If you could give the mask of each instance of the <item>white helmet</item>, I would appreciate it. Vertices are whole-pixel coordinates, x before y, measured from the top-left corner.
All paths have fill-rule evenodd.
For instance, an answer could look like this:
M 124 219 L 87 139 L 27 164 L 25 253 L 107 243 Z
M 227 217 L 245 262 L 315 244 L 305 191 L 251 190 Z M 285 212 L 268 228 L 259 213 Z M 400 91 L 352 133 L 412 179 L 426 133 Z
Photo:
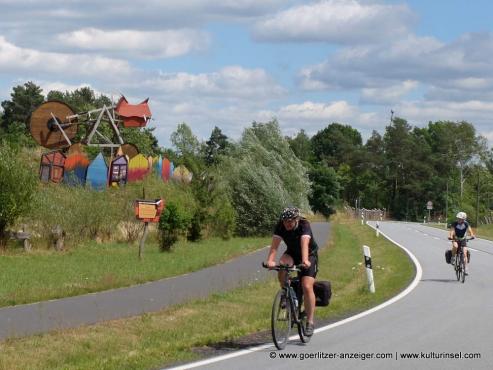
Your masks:
M 465 220 L 467 218 L 467 214 L 464 212 L 459 212 L 458 214 L 457 212 L 456 218 L 459 219 Z

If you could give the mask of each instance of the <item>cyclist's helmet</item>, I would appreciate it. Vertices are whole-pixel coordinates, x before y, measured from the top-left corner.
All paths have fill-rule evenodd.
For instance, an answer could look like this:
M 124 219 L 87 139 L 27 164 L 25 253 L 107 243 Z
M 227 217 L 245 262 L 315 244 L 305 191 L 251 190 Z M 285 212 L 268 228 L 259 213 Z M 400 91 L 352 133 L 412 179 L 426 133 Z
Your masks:
M 459 212 L 458 214 L 457 212 L 456 218 L 459 219 L 466 220 L 467 216 L 468 215 L 464 212 Z
M 299 217 L 300 217 L 300 211 L 298 208 L 294 207 L 287 207 L 282 211 L 281 216 L 280 215 L 281 220 L 286 220 L 295 219 Z

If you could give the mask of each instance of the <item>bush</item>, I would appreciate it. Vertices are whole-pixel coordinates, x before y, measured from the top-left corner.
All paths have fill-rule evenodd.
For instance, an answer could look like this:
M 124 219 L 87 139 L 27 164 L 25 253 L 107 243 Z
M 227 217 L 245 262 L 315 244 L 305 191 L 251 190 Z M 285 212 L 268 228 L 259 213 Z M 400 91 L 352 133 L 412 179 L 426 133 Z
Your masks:
M 27 213 L 32 206 L 32 202 L 37 186 L 37 181 L 33 169 L 29 168 L 18 156 L 20 154 L 7 143 L 3 141 L 0 144 L 0 247 L 5 247 L 7 239 L 7 228 L 13 225 L 19 217 Z
M 173 202 L 168 202 L 160 218 L 158 226 L 160 247 L 161 251 L 170 251 L 173 244 L 177 242 L 180 235 L 183 231 L 187 230 L 188 226 L 190 225 L 191 219 L 187 213 L 178 205 Z

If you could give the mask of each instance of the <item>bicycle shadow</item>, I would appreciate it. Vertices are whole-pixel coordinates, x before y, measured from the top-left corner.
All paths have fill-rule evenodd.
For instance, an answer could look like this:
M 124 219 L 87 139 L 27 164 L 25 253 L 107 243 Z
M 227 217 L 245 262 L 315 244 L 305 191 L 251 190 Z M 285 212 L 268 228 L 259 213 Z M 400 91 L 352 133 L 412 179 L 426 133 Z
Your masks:
M 446 283 L 450 283 L 457 282 L 457 279 L 421 279 L 420 282 L 433 282 Z

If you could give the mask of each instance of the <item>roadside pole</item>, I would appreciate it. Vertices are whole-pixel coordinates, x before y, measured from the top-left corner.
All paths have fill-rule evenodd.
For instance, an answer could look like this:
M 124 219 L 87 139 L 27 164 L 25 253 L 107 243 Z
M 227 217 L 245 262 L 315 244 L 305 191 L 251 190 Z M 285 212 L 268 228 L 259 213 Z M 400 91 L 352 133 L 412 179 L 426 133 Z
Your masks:
M 375 293 L 375 286 L 374 282 L 372 266 L 371 259 L 371 255 L 370 248 L 367 246 L 363 246 L 364 257 L 368 283 L 369 289 L 371 293 Z

